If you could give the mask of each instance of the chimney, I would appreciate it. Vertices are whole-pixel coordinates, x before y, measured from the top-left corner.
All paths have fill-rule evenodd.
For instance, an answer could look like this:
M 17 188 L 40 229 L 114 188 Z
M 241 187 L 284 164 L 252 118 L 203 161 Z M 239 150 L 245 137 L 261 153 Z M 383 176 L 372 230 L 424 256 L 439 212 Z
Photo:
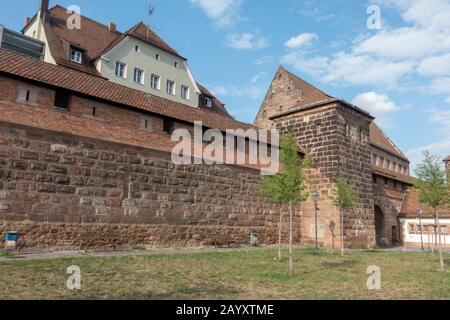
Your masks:
M 113 33 L 116 33 L 116 24 L 114 22 L 110 22 L 108 25 L 108 30 Z
M 41 0 L 40 11 L 40 17 L 42 21 L 45 21 L 45 17 L 49 8 L 49 0 Z

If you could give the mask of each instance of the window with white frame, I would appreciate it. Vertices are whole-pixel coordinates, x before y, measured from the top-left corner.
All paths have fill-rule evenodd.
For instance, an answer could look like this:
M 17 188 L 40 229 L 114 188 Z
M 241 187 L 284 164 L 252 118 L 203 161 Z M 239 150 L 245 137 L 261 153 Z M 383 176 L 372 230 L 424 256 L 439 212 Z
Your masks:
M 82 52 L 78 50 L 72 48 L 70 51 L 70 60 L 73 62 L 80 64 L 82 63 Z
M 138 68 L 134 68 L 134 70 L 133 81 L 137 83 L 142 84 L 144 83 L 144 72 L 143 70 Z
M 176 60 L 174 63 L 174 67 L 177 68 L 178 68 L 178 63 Z
M 182 85 L 181 88 L 181 97 L 182 99 L 189 100 L 190 96 L 190 92 L 189 87 Z
M 171 80 L 167 80 L 166 89 L 166 93 L 172 95 L 176 95 L 176 93 L 175 82 Z
M 135 45 L 135 52 L 140 52 L 140 46 L 139 45 Z
M 205 97 L 204 102 L 205 102 L 205 106 L 211 108 L 212 106 L 212 99 L 208 97 Z
M 118 77 L 122 78 L 126 78 L 126 64 L 120 62 L 116 62 L 115 75 Z
M 150 83 L 151 87 L 152 88 L 156 90 L 160 90 L 160 87 L 161 77 L 155 74 L 152 74 Z
M 156 60 L 160 60 L 160 55 L 161 54 L 157 53 L 156 52 L 155 57 Z

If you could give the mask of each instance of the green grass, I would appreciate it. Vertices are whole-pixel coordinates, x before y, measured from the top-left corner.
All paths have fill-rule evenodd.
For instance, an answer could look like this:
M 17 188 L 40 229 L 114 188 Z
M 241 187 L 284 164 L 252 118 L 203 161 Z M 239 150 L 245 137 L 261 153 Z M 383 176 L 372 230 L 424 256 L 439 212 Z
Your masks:
M 176 254 L 128 257 L 95 258 L 89 257 L 65 259 L 25 261 L 11 260 L 0 262 L 0 290 L 2 298 L 15 299 L 450 299 L 450 271 L 442 273 L 438 271 L 439 264 L 438 255 L 427 252 L 391 252 L 372 250 L 351 251 L 343 258 L 336 252 L 317 252 L 311 249 L 295 250 L 295 275 L 291 277 L 287 276 L 287 258 L 280 262 L 275 260 L 276 250 L 261 249 L 211 253 Z M 66 270 L 69 265 L 79 265 L 82 273 L 82 290 L 72 292 L 66 288 L 67 275 Z M 382 272 L 382 288 L 378 291 L 368 290 L 366 284 L 368 276 L 366 272 L 369 265 L 378 265 Z M 450 264 L 450 256 L 446 255 L 447 264 Z

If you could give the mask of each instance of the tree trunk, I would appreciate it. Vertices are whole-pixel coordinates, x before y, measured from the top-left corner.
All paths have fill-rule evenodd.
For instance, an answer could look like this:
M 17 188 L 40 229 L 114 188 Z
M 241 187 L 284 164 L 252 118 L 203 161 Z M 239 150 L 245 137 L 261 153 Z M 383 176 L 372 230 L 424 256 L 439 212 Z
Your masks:
M 290 232 L 289 239 L 289 276 L 293 276 L 293 204 L 291 200 L 290 205 L 290 221 L 289 230 L 290 228 L 289 234 Z
M 340 213 L 341 213 L 341 246 L 341 256 L 343 257 L 345 252 L 344 237 L 344 211 L 341 207 Z
M 281 261 L 282 257 L 282 208 L 280 205 L 279 210 L 280 217 L 279 226 L 279 236 L 278 253 L 278 260 Z
M 442 242 L 441 237 L 442 231 L 439 218 L 439 214 L 437 210 L 436 209 L 435 215 L 437 232 L 439 239 L 438 245 L 440 260 L 440 269 L 442 272 L 445 271 L 445 266 L 443 258 L 442 247 Z

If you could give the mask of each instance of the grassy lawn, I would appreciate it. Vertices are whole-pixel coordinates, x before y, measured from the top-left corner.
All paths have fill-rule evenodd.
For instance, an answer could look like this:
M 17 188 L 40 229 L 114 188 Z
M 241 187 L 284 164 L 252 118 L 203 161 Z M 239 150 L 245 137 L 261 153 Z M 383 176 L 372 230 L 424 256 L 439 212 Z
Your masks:
M 351 251 L 342 259 L 338 253 L 316 252 L 310 249 L 299 250 L 295 252 L 295 276 L 291 278 L 287 276 L 287 261 L 275 262 L 276 250 L 263 249 L 253 251 L 226 252 L 162 255 L 140 257 L 84 258 L 26 261 L 9 260 L 5 262 L 0 262 L 0 290 L 2 298 L 21 299 L 219 299 L 450 299 L 450 272 L 438 272 L 439 263 L 437 254 L 417 252 L 397 252 Z M 82 291 L 69 291 L 66 287 L 66 268 L 71 265 L 78 265 L 82 270 Z M 378 265 L 382 272 L 382 288 L 378 291 L 368 291 L 366 284 L 368 276 L 366 272 L 369 265 Z M 446 263 L 450 264 L 450 256 L 446 254 Z

